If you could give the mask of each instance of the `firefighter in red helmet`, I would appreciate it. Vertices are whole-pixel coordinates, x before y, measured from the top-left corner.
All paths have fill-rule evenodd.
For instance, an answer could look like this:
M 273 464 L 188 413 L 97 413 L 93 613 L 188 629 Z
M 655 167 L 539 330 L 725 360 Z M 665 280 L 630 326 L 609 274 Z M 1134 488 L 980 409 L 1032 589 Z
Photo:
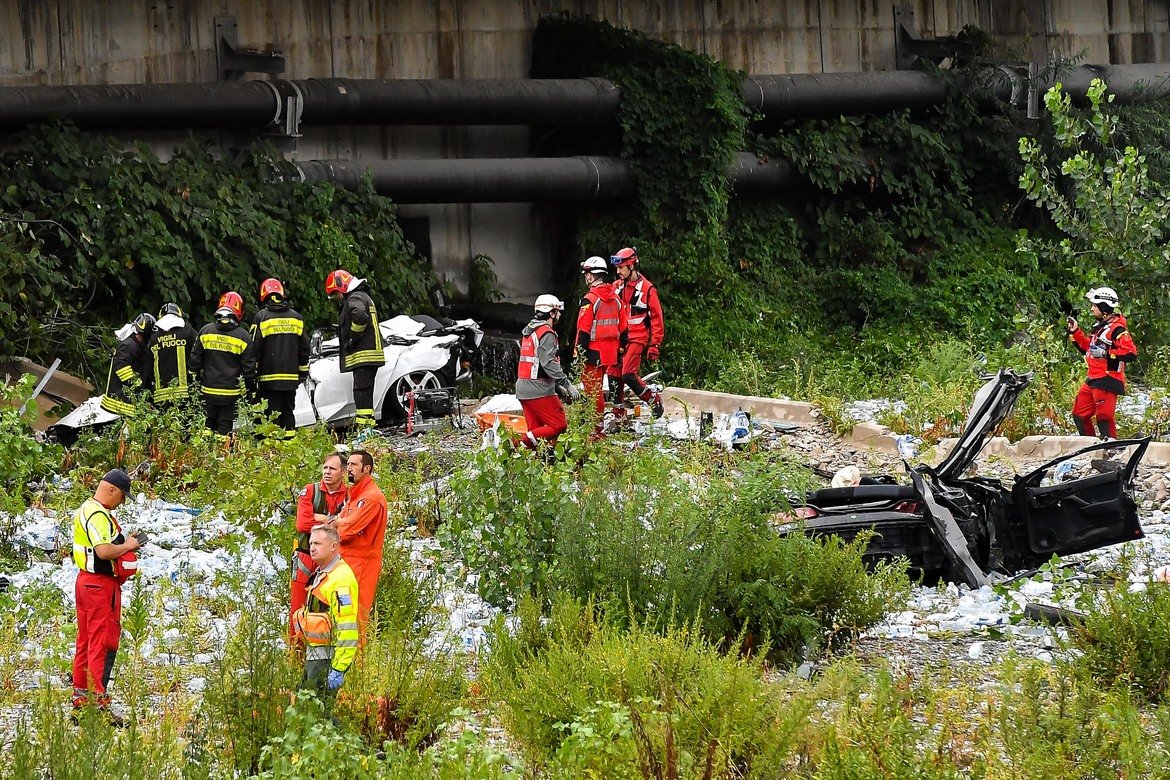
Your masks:
M 338 331 L 340 354 L 340 371 L 353 373 L 354 401 L 356 410 L 355 423 L 358 428 L 372 428 L 375 422 L 373 403 L 374 382 L 378 369 L 386 363 L 379 319 L 365 279 L 356 277 L 344 269 L 338 269 L 328 275 L 325 281 L 325 293 L 340 304 Z
M 661 396 L 642 382 L 640 373 L 643 356 L 650 361 L 657 361 L 664 336 L 664 325 L 661 305 L 655 285 L 637 270 L 638 255 L 634 247 L 625 247 L 610 257 L 611 263 L 615 266 L 618 279 L 615 286 L 615 292 L 625 308 L 628 327 L 628 342 L 621 364 L 621 381 L 617 389 L 615 414 L 620 414 L 624 390 L 622 385 L 628 386 L 641 399 L 651 404 L 655 417 L 660 417 L 664 411 Z
M 257 378 L 258 398 L 276 418 L 276 422 L 285 431 L 285 438 L 292 438 L 296 425 L 294 409 L 297 385 L 308 375 L 309 339 L 303 318 L 288 302 L 283 284 L 275 278 L 267 278 L 260 284 L 259 297 L 262 308 L 253 317 L 251 331 L 257 355 Z

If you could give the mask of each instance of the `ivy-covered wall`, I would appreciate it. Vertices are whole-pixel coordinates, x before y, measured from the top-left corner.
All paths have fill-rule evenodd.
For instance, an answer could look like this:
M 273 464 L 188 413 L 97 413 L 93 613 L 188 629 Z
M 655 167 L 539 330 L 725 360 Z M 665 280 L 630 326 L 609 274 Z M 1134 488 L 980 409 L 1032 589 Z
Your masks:
M 0 268 L 5 268 L 5 283 L 0 288 L 0 353 L 45 359 L 61 355 L 67 367 L 104 382 L 113 327 L 140 311 L 155 313 L 163 302 L 177 301 L 197 326 L 207 321 L 220 294 L 229 289 L 240 291 L 248 305 L 246 317 L 253 316 L 260 281 L 270 275 L 285 280 L 291 302 L 315 325 L 336 323 L 336 306 L 323 295 L 324 276 L 338 266 L 369 278 L 381 313 L 388 315 L 427 307 L 427 293 L 434 280 L 428 264 L 416 256 L 399 229 L 394 205 L 368 187 L 357 193 L 299 181 L 294 169 L 268 148 L 257 145 L 239 165 L 219 159 L 208 146 L 188 144 L 164 162 L 143 146 L 127 151 L 121 141 L 55 124 L 29 130 L 0 159 Z
M 988 113 L 977 83 L 956 83 L 952 102 L 929 113 L 793 122 L 767 127 L 745 114 L 736 89 L 741 77 L 710 58 L 599 22 L 560 17 L 541 21 L 534 39 L 533 77 L 606 76 L 623 86 L 619 138 L 587 138 L 590 153 L 621 153 L 637 173 L 638 195 L 633 203 L 578 213 L 574 245 L 561 260 L 568 266 L 591 254 L 607 255 L 624 244 L 637 245 L 645 273 L 660 286 L 668 333 L 663 353 L 670 380 L 713 386 L 738 353 L 749 353 L 775 366 L 804 358 L 811 353 L 868 354 L 877 370 L 893 370 L 935 334 L 996 342 L 1011 336 L 1022 316 L 1050 318 L 1059 305 L 1053 281 L 1061 269 L 1045 269 L 1015 251 L 1013 236 L 1020 220 L 1016 139 L 1020 131 L 1004 116 Z M 771 199 L 737 199 L 723 175 L 733 155 L 743 149 L 788 160 L 808 177 L 808 187 Z M 583 141 L 565 134 L 565 149 Z

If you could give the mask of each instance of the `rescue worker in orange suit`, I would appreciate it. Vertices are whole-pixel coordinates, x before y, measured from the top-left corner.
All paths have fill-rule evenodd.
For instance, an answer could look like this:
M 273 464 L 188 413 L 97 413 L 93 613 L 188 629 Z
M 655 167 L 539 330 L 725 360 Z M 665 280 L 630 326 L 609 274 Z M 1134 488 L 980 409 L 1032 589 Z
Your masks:
M 359 615 L 363 630 L 373 607 L 377 584 L 383 564 L 383 545 L 387 526 L 388 510 L 386 499 L 372 477 L 374 460 L 371 454 L 363 450 L 354 450 L 347 458 L 346 469 L 350 484 L 346 501 L 334 525 L 340 533 L 341 555 L 353 570 L 359 585 Z
M 244 394 L 245 386 L 250 389 L 254 387 L 256 372 L 256 361 L 254 345 L 250 334 L 240 323 L 243 317 L 243 299 L 237 292 L 230 291 L 221 296 L 214 320 L 201 330 L 191 355 L 191 369 L 202 381 L 202 392 L 206 410 L 206 427 L 226 439 L 232 434 L 239 398 Z
M 661 305 L 655 285 L 635 269 L 639 258 L 634 248 L 626 247 L 610 257 L 618 277 L 614 290 L 626 309 L 628 329 L 628 343 L 623 356 L 620 382 L 617 388 L 615 415 L 623 413 L 624 385 L 629 387 L 638 397 L 651 404 L 655 418 L 663 414 L 662 396 L 644 384 L 641 379 L 641 364 L 643 357 L 651 361 L 657 361 L 664 336 L 664 325 Z
M 329 701 L 343 684 L 345 676 L 355 658 L 359 641 L 357 606 L 361 594 L 360 587 L 350 567 L 341 557 L 338 530 L 330 525 L 317 525 L 311 532 L 310 553 L 316 567 L 308 586 L 309 594 L 305 606 L 294 615 L 293 621 L 297 639 L 305 648 L 305 665 L 301 688 L 314 689 Z
M 520 341 L 520 353 L 515 394 L 522 407 L 528 431 L 521 440 L 522 445 L 535 450 L 542 441 L 552 446 L 568 426 L 562 400 L 572 403 L 581 395 L 567 378 L 560 361 L 559 340 L 555 329 L 565 305 L 553 295 L 543 294 L 536 299 L 533 318 L 523 329 Z
M 359 428 L 371 428 L 374 424 L 373 394 L 375 378 L 378 370 L 385 362 L 384 346 L 377 312 L 365 279 L 355 277 L 344 269 L 337 269 L 325 279 L 325 293 L 340 305 L 338 332 L 341 372 L 352 372 L 355 409 L 355 425 Z
M 595 255 L 582 262 L 581 268 L 587 288 L 578 311 L 575 356 L 584 356 L 584 365 L 581 377 L 586 397 L 594 398 L 598 430 L 605 410 L 605 378 L 608 374 L 615 385 L 620 380 L 620 356 L 625 347 L 627 332 L 626 309 L 615 295 L 612 285 L 606 280 L 611 268 L 604 258 Z
M 264 279 L 260 286 L 259 298 L 263 307 L 254 315 L 251 331 L 257 357 L 257 396 L 270 413 L 276 413 L 276 422 L 285 432 L 285 438 L 292 438 L 296 427 L 295 402 L 297 385 L 308 375 L 309 339 L 303 318 L 287 301 L 283 284 L 275 278 Z
M 150 389 L 151 385 L 147 362 L 147 344 L 155 324 L 155 317 L 144 312 L 116 332 L 119 343 L 112 358 L 105 392 L 100 401 L 100 407 L 106 411 L 126 417 L 134 416 L 135 408 L 130 391 L 137 389 Z
M 1072 412 L 1078 431 L 1083 437 L 1097 434 L 1106 439 L 1117 439 L 1115 414 L 1117 397 L 1125 392 L 1125 364 L 1136 358 L 1137 348 L 1128 330 L 1125 317 L 1117 311 L 1119 301 L 1116 291 L 1109 287 L 1099 287 L 1089 291 L 1085 296 L 1091 304 L 1091 312 L 1096 322 L 1088 335 L 1081 329 L 1074 317 L 1068 317 L 1066 323 L 1070 339 L 1084 355 L 1087 366 L 1087 376 L 1075 399 Z M 1095 419 L 1096 433 L 1093 425 Z
M 314 570 L 314 565 L 310 552 L 310 534 L 313 528 L 322 524 L 329 524 L 335 521 L 347 496 L 344 461 L 340 454 L 333 452 L 326 456 L 321 466 L 321 480 L 305 485 L 298 500 L 295 522 L 297 534 L 292 563 L 290 606 L 290 628 L 292 615 L 305 605 L 307 593 L 307 585 Z
M 139 537 L 124 535 L 112 512 L 124 502 L 131 489 L 131 480 L 124 470 L 114 469 L 105 474 L 92 497 L 88 499 L 74 512 L 72 525 L 73 559 L 79 570 L 75 582 L 75 599 L 78 630 L 72 669 L 73 692 L 72 705 L 75 711 L 87 706 L 96 706 L 118 724 L 119 718 L 109 712 L 110 698 L 108 688 L 120 638 L 121 584 L 136 571 L 137 560 L 134 551 L 140 547 Z
M 148 342 L 149 357 L 152 364 L 153 399 L 156 406 L 183 402 L 189 398 L 192 379 L 190 368 L 190 357 L 198 336 L 197 331 L 187 322 L 180 306 L 172 301 L 161 306 L 158 319 Z

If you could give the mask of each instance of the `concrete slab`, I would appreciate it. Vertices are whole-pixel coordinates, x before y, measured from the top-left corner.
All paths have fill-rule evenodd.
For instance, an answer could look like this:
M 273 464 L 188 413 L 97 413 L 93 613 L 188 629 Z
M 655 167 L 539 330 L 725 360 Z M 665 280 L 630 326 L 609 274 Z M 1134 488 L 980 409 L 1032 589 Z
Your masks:
M 800 424 L 809 424 L 815 421 L 819 415 L 812 403 L 754 396 L 745 396 L 687 388 L 668 386 L 662 392 L 665 414 L 674 417 L 683 417 L 688 409 L 691 416 L 697 416 L 702 412 L 711 412 L 716 415 L 729 414 L 741 409 L 753 417 L 767 418 Z

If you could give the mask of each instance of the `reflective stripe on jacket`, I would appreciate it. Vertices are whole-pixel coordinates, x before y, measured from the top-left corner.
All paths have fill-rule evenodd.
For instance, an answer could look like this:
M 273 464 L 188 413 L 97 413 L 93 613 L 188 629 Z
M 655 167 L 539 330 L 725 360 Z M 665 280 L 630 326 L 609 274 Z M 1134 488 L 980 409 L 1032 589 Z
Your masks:
M 630 281 L 617 283 L 616 292 L 626 308 L 630 342 L 660 346 L 664 337 L 664 325 L 661 305 L 655 285 L 641 274 L 637 274 L 637 278 Z
M 255 351 L 251 335 L 231 317 L 221 317 L 201 330 L 191 355 L 191 369 L 201 378 L 203 396 L 231 401 L 242 395 L 241 378 L 250 386 L 255 380 L 256 366 Z
M 1117 312 L 1106 317 L 1094 326 L 1087 336 L 1080 328 L 1070 333 L 1070 338 L 1083 354 L 1087 368 L 1086 382 L 1089 386 L 1122 395 L 1125 390 L 1125 363 L 1137 357 L 1137 349 L 1127 328 L 1126 318 Z M 1104 352 L 1104 357 L 1095 357 L 1092 352 Z
M 331 660 L 332 668 L 345 673 L 354 660 L 359 639 L 358 616 L 358 583 L 351 569 L 339 555 L 332 563 L 316 570 L 307 587 L 308 596 L 304 610 L 307 616 L 327 616 L 327 623 L 319 619 L 294 621 L 298 634 L 304 639 L 306 647 L 306 660 Z M 328 636 L 321 636 L 321 628 L 328 625 Z M 304 626 L 311 627 L 312 635 L 306 632 Z
M 541 378 L 541 366 L 538 354 L 540 338 L 547 333 L 555 334 L 555 330 L 547 322 L 543 322 L 532 332 L 523 336 L 520 341 L 520 353 L 518 367 L 518 379 L 536 380 Z
M 170 330 L 157 330 L 152 333 L 148 346 L 152 364 L 152 373 L 153 397 L 155 402 L 180 400 L 188 397 L 190 388 L 190 356 L 199 334 L 193 328 L 185 324 Z
M 73 561 L 81 571 L 112 576 L 115 574 L 113 561 L 102 559 L 96 555 L 94 548 L 101 544 L 123 544 L 125 539 L 113 515 L 97 499 L 89 498 L 73 513 L 72 532 L 72 553 Z
M 270 301 L 254 316 L 251 331 L 257 354 L 257 383 L 263 387 L 273 390 L 294 390 L 303 375 L 308 373 L 309 340 L 303 317 L 285 302 Z
M 135 409 L 128 392 L 133 385 L 133 380 L 137 379 L 144 388 L 149 387 L 144 362 L 145 352 L 142 344 L 134 334 L 120 341 L 112 358 L 105 393 L 100 402 L 101 408 L 112 413 L 130 417 L 134 415 Z
M 340 357 L 340 371 L 347 372 L 358 366 L 382 366 L 385 362 L 384 347 L 376 308 L 369 294 L 363 289 L 357 289 L 346 294 L 343 300 L 339 316 L 338 334 Z

